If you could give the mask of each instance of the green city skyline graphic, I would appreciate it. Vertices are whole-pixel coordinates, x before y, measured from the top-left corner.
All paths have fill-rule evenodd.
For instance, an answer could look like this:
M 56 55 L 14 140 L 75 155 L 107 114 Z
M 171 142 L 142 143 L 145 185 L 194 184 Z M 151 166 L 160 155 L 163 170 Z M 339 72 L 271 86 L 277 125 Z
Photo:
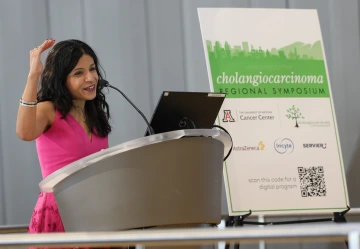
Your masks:
M 245 41 L 238 45 L 234 45 L 230 44 L 226 41 L 222 43 L 218 41 L 213 42 L 207 39 L 206 43 L 214 90 L 216 92 L 226 93 L 228 98 L 248 98 L 301 97 L 310 98 L 314 97 L 329 98 L 330 95 L 321 41 L 317 41 L 312 44 L 308 44 L 298 41 L 283 47 L 263 50 L 261 46 L 255 48 L 253 45 Z
M 257 48 L 247 42 L 242 42 L 242 45 L 236 45 L 232 47 L 226 40 L 224 46 L 217 40 L 213 46 L 211 41 L 207 40 L 206 42 L 207 50 L 210 56 L 215 57 L 216 59 L 220 58 L 224 59 L 233 58 L 240 58 L 240 59 L 245 57 L 257 59 L 267 58 L 285 60 L 323 60 L 323 56 L 321 44 L 319 40 L 311 44 L 306 44 L 302 42 L 295 42 L 289 45 L 282 47 L 278 49 L 274 48 L 263 50 L 261 46 Z

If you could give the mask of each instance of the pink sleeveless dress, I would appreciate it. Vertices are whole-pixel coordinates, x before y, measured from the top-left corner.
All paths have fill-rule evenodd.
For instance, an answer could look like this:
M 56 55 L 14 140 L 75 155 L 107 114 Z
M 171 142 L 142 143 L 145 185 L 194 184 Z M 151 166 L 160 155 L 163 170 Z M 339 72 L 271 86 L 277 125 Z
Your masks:
M 70 113 L 63 120 L 60 113 L 56 110 L 56 116 L 51 128 L 36 139 L 36 145 L 42 174 L 43 178 L 57 170 L 77 160 L 106 148 L 108 147 L 108 137 L 103 138 L 92 134 L 92 139 L 90 140 L 84 129 Z M 40 192 L 38 200 L 34 209 L 28 229 L 29 233 L 58 232 L 64 232 L 64 228 L 53 193 L 44 193 Z

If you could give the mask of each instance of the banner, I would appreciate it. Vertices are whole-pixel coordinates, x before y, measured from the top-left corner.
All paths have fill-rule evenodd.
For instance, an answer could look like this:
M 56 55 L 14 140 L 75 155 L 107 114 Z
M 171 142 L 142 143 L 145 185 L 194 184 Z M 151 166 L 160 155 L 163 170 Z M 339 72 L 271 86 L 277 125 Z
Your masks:
M 349 204 L 345 175 L 329 79 L 318 16 L 316 10 L 264 9 L 254 9 L 200 8 L 198 11 L 207 66 L 211 91 L 226 93 L 227 96 L 218 117 L 218 124 L 228 130 L 233 140 L 233 152 L 224 165 L 224 178 L 230 215 L 240 215 L 251 211 L 258 214 L 281 213 L 335 212 L 345 210 Z

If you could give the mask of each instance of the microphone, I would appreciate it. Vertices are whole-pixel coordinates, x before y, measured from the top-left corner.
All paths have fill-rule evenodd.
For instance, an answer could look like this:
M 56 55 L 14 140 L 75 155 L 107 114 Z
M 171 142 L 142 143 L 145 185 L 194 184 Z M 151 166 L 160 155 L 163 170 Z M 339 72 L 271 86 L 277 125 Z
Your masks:
M 102 90 L 105 87 L 109 87 L 114 89 L 120 93 L 137 111 L 142 117 L 145 121 L 146 122 L 148 131 L 150 135 L 154 135 L 155 133 L 153 129 L 150 125 L 148 121 L 144 115 L 130 100 L 122 91 L 115 87 L 109 84 L 110 83 L 106 80 L 103 79 L 99 80 L 98 84 L 100 84 Z

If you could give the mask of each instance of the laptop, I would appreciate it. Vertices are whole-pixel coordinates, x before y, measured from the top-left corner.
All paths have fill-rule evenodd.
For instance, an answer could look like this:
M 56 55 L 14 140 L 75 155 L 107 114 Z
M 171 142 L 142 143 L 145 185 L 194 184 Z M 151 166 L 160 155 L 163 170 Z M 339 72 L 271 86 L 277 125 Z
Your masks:
M 217 116 L 220 110 L 226 95 L 225 93 L 197 92 L 186 92 L 164 91 L 161 95 L 151 119 L 150 124 L 156 134 L 177 130 L 192 129 L 209 129 L 214 125 Z M 149 135 L 147 131 L 144 135 Z

